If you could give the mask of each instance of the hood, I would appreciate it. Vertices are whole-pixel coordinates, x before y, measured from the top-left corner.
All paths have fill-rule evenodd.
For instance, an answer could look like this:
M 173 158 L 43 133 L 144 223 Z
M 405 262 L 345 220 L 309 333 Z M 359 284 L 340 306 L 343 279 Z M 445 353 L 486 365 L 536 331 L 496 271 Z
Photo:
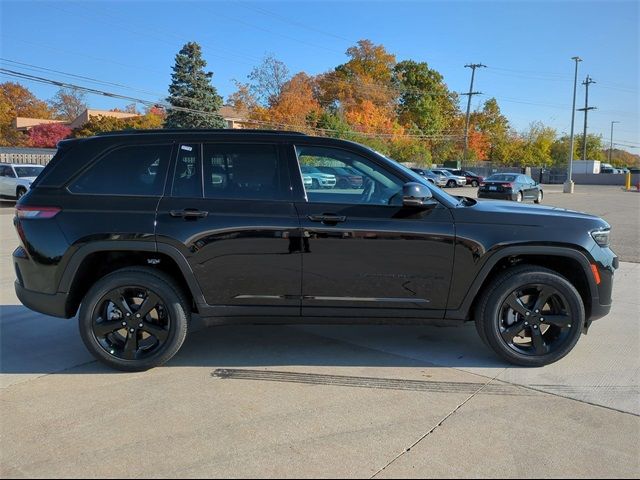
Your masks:
M 531 204 L 525 204 L 507 201 L 488 201 L 478 201 L 475 205 L 457 208 L 455 213 L 457 221 L 468 221 L 472 223 L 499 224 L 506 224 L 528 226 L 538 226 L 556 228 L 570 227 L 567 223 L 573 224 L 577 223 L 587 225 L 591 228 L 609 228 L 609 224 L 596 215 L 556 207 Z

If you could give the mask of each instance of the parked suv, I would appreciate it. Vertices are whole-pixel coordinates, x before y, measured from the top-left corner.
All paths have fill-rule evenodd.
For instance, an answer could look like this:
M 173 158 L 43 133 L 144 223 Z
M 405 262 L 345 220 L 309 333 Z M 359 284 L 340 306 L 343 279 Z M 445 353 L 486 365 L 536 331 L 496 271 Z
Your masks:
M 592 322 L 610 311 L 613 276 L 619 262 L 609 247 L 609 225 L 596 216 L 553 208 L 502 202 L 483 202 L 448 195 L 414 172 L 357 143 L 288 132 L 211 130 L 161 130 L 117 133 L 62 141 L 54 158 L 18 203 L 14 222 L 21 243 L 13 254 L 16 293 L 25 306 L 45 314 L 66 318 L 77 316 L 82 339 L 96 359 L 121 370 L 143 370 L 164 363 L 179 351 L 195 314 L 206 323 L 360 323 L 371 322 L 460 324 L 473 320 L 483 341 L 505 360 L 520 365 L 541 366 L 565 357 Z M 359 189 L 306 189 L 301 171 L 306 167 L 341 166 L 357 172 L 364 179 Z
M 26 164 L 14 164 L 0 163 L 0 197 L 3 198 L 19 200 L 27 191 L 30 187 L 32 183 L 42 171 L 44 167 L 40 165 Z

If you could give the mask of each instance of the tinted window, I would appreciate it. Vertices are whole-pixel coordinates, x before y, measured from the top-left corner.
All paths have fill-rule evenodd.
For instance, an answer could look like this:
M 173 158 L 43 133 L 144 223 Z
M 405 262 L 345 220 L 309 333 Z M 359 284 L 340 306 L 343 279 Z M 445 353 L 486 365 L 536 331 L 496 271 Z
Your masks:
M 5 177 L 13 177 L 13 172 L 11 171 L 11 167 L 7 166 L 0 166 L 0 176 Z
M 162 194 L 171 151 L 171 145 L 140 145 L 121 147 L 108 153 L 97 161 L 70 186 L 69 190 L 75 193 L 90 194 L 106 194 L 121 195 L 158 196 Z
M 200 154 L 201 144 L 183 144 L 179 146 L 175 167 L 172 188 L 172 196 L 181 197 L 189 197 L 202 198 L 201 158 Z
M 204 189 L 205 197 L 212 198 L 261 199 L 282 199 L 284 194 L 281 180 L 283 172 L 278 158 L 277 147 L 273 145 L 244 145 L 222 144 L 209 144 L 204 146 Z
M 41 166 L 16 166 L 14 168 L 18 177 L 37 177 L 42 171 L 45 168 Z
M 495 174 L 486 179 L 489 181 L 499 181 L 512 182 L 516 181 L 516 175 L 502 174 Z
M 322 147 L 304 146 L 297 146 L 296 150 L 302 173 L 304 184 L 309 202 L 322 203 L 397 205 L 401 205 L 403 181 L 398 178 L 377 164 L 364 157 L 346 150 Z M 321 167 L 347 168 L 355 178 L 350 188 L 337 188 L 337 180 L 334 174 L 320 172 Z

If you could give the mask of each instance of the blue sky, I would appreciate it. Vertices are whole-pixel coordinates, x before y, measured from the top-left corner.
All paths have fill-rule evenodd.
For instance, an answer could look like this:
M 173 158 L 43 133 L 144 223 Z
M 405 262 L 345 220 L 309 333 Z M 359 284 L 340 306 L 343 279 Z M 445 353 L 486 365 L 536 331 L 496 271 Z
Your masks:
M 286 63 L 292 73 L 303 71 L 314 74 L 326 71 L 347 60 L 344 51 L 360 39 L 367 38 L 386 47 L 398 60 L 409 59 L 424 61 L 441 72 L 450 88 L 461 93 L 469 88 L 470 70 L 463 67 L 468 63 L 483 63 L 489 67 L 477 71 L 475 89 L 486 95 L 473 97 L 473 108 L 494 95 L 515 128 L 522 131 L 533 121 L 541 121 L 562 133 L 570 130 L 573 77 L 572 55 L 583 57 L 578 76 L 581 83 L 588 73 L 597 83 L 590 87 L 590 104 L 599 108 L 589 113 L 589 131 L 600 134 L 609 142 L 610 122 L 616 120 L 614 141 L 626 144 L 631 152 L 640 153 L 640 148 L 639 97 L 639 1 L 412 1 L 354 1 L 350 2 L 264 1 L 12 1 L 2 0 L 0 7 L 1 58 L 124 85 L 138 90 L 100 85 L 76 78 L 75 83 L 151 100 L 166 95 L 175 54 L 186 41 L 199 41 L 219 92 L 225 97 L 234 91 L 233 79 L 243 80 L 264 55 L 271 53 Z M 93 108 L 111 108 L 129 103 L 91 95 L 88 101 Z M 56 87 L 23 81 L 40 98 L 51 98 Z M 12 69 L 61 80 L 73 80 L 53 72 L 38 72 L 13 64 Z M 579 83 L 578 108 L 584 105 L 584 87 Z M 582 132 L 582 113 L 576 113 L 577 130 Z

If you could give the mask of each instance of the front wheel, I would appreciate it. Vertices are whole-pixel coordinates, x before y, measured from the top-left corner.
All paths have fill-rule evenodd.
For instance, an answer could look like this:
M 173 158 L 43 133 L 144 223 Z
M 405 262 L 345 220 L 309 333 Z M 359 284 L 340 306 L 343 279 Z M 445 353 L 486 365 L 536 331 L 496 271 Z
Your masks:
M 481 338 L 501 357 L 511 363 L 523 366 L 543 366 L 554 362 L 564 357 L 574 348 L 581 334 L 585 320 L 585 308 L 580 294 L 568 280 L 552 270 L 535 266 L 519 266 L 506 271 L 493 280 L 483 293 L 476 309 L 475 316 L 476 327 Z
M 26 193 L 26 189 L 23 187 L 18 187 L 16 191 L 16 201 L 19 201 Z
M 447 187 L 452 188 L 457 186 L 456 182 L 454 181 L 456 180 L 449 180 L 447 183 Z
M 479 184 L 477 180 L 472 180 L 471 182 L 471 186 L 475 188 L 476 186 L 477 188 Z
M 190 312 L 189 303 L 179 287 L 171 278 L 160 272 L 147 268 L 125 268 L 114 272 L 104 277 L 94 284 L 83 299 L 79 314 L 79 329 L 84 344 L 97 360 L 113 368 L 126 371 L 142 371 L 163 364 L 174 356 L 180 348 L 186 337 Z
M 533 201 L 537 204 L 540 204 L 542 202 L 543 198 L 543 194 L 542 190 L 539 190 L 538 193 L 536 200 Z

